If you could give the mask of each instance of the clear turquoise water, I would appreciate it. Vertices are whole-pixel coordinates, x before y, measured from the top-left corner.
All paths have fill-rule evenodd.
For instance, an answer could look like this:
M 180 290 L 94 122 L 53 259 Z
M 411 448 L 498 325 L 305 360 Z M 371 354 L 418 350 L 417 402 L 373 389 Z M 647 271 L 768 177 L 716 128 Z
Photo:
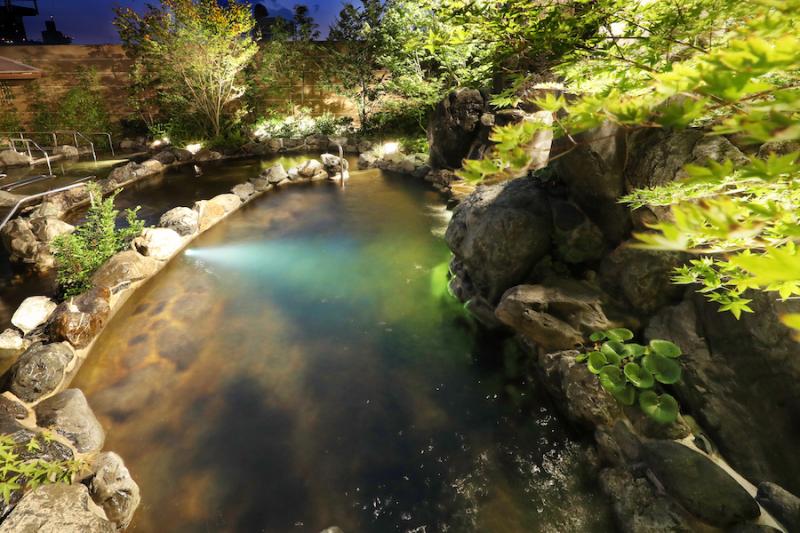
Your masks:
M 258 199 L 195 241 L 191 248 L 133 296 L 108 327 L 74 384 L 84 390 L 109 434 L 106 448 L 121 453 L 142 489 L 143 501 L 131 529 L 136 532 L 261 531 L 317 531 L 336 524 L 347 532 L 613 532 L 605 502 L 588 472 L 584 446 L 572 438 L 543 396 L 517 374 L 518 353 L 511 341 L 481 332 L 445 290 L 447 250 L 440 236 L 448 218 L 441 198 L 414 181 L 370 172 L 353 176 L 345 191 L 332 184 L 299 185 Z

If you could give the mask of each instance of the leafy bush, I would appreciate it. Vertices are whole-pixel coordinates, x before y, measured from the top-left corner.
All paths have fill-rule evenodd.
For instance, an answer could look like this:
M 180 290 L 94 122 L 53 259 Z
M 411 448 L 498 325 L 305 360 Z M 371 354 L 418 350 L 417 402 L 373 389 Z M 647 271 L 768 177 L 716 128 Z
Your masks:
M 51 437 L 45 432 L 32 438 L 24 445 L 16 443 L 10 435 L 0 435 L 0 495 L 7 506 L 10 502 L 14 492 L 31 490 L 41 485 L 56 483 L 72 483 L 77 475 L 85 466 L 82 462 L 73 460 L 67 461 L 48 461 L 41 458 L 25 459 L 21 451 L 33 454 L 41 449 Z M 23 445 L 25 450 L 19 450 Z
M 78 83 L 58 98 L 45 95 L 38 83 L 32 87 L 30 108 L 33 114 L 32 127 L 36 131 L 77 130 L 83 132 L 109 131 L 111 127 L 108 110 L 97 80 L 97 72 L 93 69 L 82 69 L 77 74 Z
M 656 389 L 659 384 L 670 385 L 679 381 L 681 377 L 681 368 L 676 359 L 681 356 L 681 349 L 672 342 L 664 340 L 653 340 L 646 346 L 631 342 L 633 333 L 623 327 L 602 332 L 596 332 L 589 338 L 595 343 L 592 350 L 580 355 L 577 361 L 586 363 L 589 371 L 598 376 L 601 386 L 614 396 L 616 400 L 624 405 L 630 406 L 637 403 L 644 413 L 659 423 L 670 423 L 675 421 L 679 413 L 679 405 L 674 397 L 666 393 L 659 394 Z
M 341 135 L 352 131 L 352 119 L 348 117 L 338 117 L 329 113 L 325 113 L 316 117 L 312 116 L 309 109 L 300 109 L 297 113 L 290 115 L 282 115 L 273 113 L 257 122 L 254 129 L 255 135 L 259 138 L 291 138 L 304 137 L 315 134 L 332 135 Z
M 415 136 L 413 137 L 401 137 L 399 140 L 400 145 L 405 153 L 427 153 L 429 150 L 429 144 L 426 136 Z
M 116 222 L 119 211 L 114 208 L 114 199 L 121 189 L 103 199 L 99 186 L 90 183 L 89 190 L 91 204 L 86 217 L 86 221 L 70 234 L 60 236 L 54 240 L 53 246 L 57 267 L 57 281 L 61 294 L 66 297 L 80 294 L 91 287 L 91 277 L 98 268 L 115 254 L 129 246 L 131 241 L 142 232 L 145 223 L 137 219 L 138 208 L 125 210 L 127 226 L 117 229 Z

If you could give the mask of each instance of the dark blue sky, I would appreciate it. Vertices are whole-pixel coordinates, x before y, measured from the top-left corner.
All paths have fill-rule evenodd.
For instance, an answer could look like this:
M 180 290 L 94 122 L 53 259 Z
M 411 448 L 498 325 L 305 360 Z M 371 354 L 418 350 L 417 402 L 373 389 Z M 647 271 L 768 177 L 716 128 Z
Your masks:
M 74 37 L 74 44 L 101 44 L 118 42 L 118 36 L 112 24 L 114 6 L 120 5 L 141 9 L 148 2 L 157 4 L 159 0 L 39 0 L 40 12 L 39 17 L 25 19 L 29 39 L 40 40 L 45 20 L 52 16 L 56 18 L 58 29 L 65 34 Z M 266 5 L 271 14 L 278 15 L 288 13 L 295 4 L 304 3 L 309 6 L 324 35 L 341 7 L 343 0 L 250 0 Z

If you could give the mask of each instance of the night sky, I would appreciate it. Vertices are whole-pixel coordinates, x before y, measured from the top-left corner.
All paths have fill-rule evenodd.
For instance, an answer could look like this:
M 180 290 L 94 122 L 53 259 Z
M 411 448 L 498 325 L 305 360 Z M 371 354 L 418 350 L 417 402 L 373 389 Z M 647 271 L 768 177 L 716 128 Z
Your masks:
M 26 29 L 30 40 L 40 40 L 45 20 L 54 15 L 58 29 L 67 35 L 73 37 L 75 44 L 96 44 L 115 43 L 119 41 L 116 31 L 112 24 L 113 15 L 112 8 L 119 5 L 142 9 L 146 3 L 157 3 L 157 0 L 39 0 L 40 16 L 25 19 Z M 263 3 L 272 15 L 291 16 L 291 9 L 295 4 L 304 3 L 310 7 L 313 15 L 319 24 L 323 36 L 327 34 L 327 30 L 341 7 L 344 0 L 252 0 L 250 2 Z

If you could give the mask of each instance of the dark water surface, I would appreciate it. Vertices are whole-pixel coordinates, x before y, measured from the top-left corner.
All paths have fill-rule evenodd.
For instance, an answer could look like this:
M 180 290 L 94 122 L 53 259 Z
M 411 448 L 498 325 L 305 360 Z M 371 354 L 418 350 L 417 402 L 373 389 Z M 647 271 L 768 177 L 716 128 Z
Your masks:
M 105 332 L 73 385 L 83 389 L 108 432 L 107 448 L 121 453 L 142 489 L 143 499 L 131 530 L 138 532 L 315 532 L 336 524 L 348 532 L 612 532 L 607 505 L 588 474 L 583 445 L 572 439 L 546 401 L 516 377 L 514 344 L 479 332 L 445 290 L 447 250 L 440 236 L 447 221 L 442 198 L 415 182 L 370 172 L 355 174 L 345 191 L 330 183 L 299 185 L 258 199 L 203 236 L 131 298 Z

